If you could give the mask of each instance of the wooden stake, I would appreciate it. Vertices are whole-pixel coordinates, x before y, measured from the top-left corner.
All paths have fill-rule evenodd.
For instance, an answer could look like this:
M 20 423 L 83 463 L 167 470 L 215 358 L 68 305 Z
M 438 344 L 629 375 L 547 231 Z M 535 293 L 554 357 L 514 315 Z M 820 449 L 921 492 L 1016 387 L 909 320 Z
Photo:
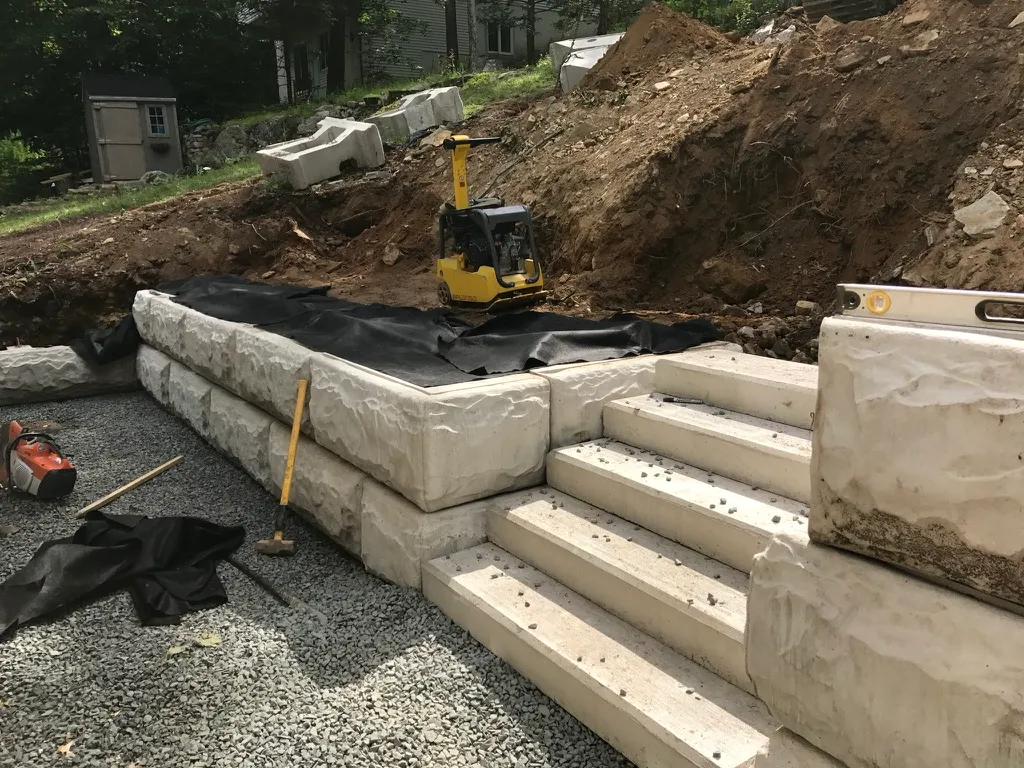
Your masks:
M 183 456 L 179 455 L 147 473 L 124 485 L 88 505 L 77 512 L 74 518 L 81 518 L 92 511 L 102 508 L 126 493 L 142 485 L 175 466 L 182 460 Z

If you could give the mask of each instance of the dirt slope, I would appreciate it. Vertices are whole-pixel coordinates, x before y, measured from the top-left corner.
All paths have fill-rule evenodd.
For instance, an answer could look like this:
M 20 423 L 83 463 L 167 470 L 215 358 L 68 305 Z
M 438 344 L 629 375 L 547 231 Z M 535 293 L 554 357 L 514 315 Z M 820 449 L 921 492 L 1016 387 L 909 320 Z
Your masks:
M 1015 159 L 1024 157 L 1024 125 L 1019 115 L 1024 27 L 1007 28 L 1020 8 L 1011 0 L 977 6 L 966 0 L 910 0 L 887 18 L 811 28 L 797 20 L 798 38 L 780 47 L 729 42 L 712 29 L 653 4 L 572 95 L 494 105 L 464 127 L 472 135 L 501 134 L 503 146 L 474 150 L 470 171 L 474 193 L 492 192 L 531 204 L 554 296 L 550 310 L 587 314 L 630 308 L 670 318 L 676 313 L 715 314 L 727 329 L 764 325 L 756 334 L 744 329 L 740 339 L 785 358 L 812 351 L 817 318 L 792 317 L 796 300 L 816 301 L 827 311 L 837 281 L 870 279 L 971 287 L 1021 288 L 1024 187 Z M 427 146 L 389 156 L 390 179 L 354 177 L 311 193 L 283 194 L 259 182 L 235 185 L 124 214 L 0 238 L 0 343 L 57 341 L 125 310 L 135 289 L 189 273 L 232 272 L 274 280 L 330 283 L 335 293 L 360 300 L 428 306 L 435 304 L 431 263 L 436 248 L 432 217 L 450 190 L 448 161 L 442 150 Z M 965 235 L 952 212 L 993 189 L 1010 204 L 1005 224 L 987 240 Z M 397 248 L 401 258 L 391 267 L 380 259 Z

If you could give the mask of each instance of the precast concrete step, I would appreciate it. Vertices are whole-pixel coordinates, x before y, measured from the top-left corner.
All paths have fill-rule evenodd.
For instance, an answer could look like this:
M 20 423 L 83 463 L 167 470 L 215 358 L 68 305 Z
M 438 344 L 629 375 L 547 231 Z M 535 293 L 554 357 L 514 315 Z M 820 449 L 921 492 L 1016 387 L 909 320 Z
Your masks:
M 749 572 L 754 555 L 764 550 L 773 535 L 780 533 L 807 533 L 807 505 L 765 490 L 609 439 L 603 439 L 552 451 L 547 458 L 547 480 L 553 488 L 615 515 L 745 573 Z
M 702 350 L 674 359 L 661 359 L 655 365 L 655 388 L 659 392 L 675 397 L 698 399 L 709 405 L 806 429 L 811 429 L 817 400 L 818 366 L 752 355 L 714 350 Z
M 618 617 L 747 692 L 755 693 L 746 672 L 744 640 L 748 575 L 638 526 L 554 489 L 544 488 L 504 498 L 488 509 L 488 540 Z
M 748 766 L 777 726 L 763 703 L 609 613 L 582 596 L 490 543 L 426 563 L 423 575 L 424 594 L 459 625 L 640 768 L 737 768 Z
M 806 503 L 810 497 L 811 433 L 807 430 L 711 406 L 679 403 L 671 396 L 655 394 L 614 401 L 605 405 L 602 416 L 605 436 L 797 500 Z

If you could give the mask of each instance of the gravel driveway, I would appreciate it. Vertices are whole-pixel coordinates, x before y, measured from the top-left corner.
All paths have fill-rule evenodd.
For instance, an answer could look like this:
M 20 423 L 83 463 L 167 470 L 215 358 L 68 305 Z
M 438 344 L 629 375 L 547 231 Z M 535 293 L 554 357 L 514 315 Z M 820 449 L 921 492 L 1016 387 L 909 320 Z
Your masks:
M 219 569 L 231 599 L 227 606 L 188 616 L 178 627 L 139 627 L 126 592 L 81 607 L 52 622 L 21 629 L 0 646 L 0 766 L 84 765 L 159 768 L 218 766 L 348 766 L 358 768 L 625 766 L 630 764 L 446 618 L 417 592 L 377 581 L 305 522 L 294 520 L 291 530 L 300 552 L 291 560 L 274 560 L 253 554 L 253 541 L 266 536 L 276 504 L 270 496 L 147 395 L 132 394 L 0 409 L 0 425 L 13 418 L 55 420 L 54 436 L 75 459 L 80 475 L 74 494 L 60 504 L 0 496 L 0 522 L 21 527 L 20 533 L 0 540 L 0 581 L 26 562 L 41 542 L 74 533 L 74 510 L 181 452 L 187 458 L 176 468 L 111 505 L 111 512 L 128 512 L 129 505 L 150 516 L 184 514 L 247 527 L 240 558 L 308 605 L 308 609 L 283 608 L 226 563 Z M 202 633 L 217 633 L 223 642 L 210 648 L 194 645 Z M 168 657 L 172 645 L 188 649 Z

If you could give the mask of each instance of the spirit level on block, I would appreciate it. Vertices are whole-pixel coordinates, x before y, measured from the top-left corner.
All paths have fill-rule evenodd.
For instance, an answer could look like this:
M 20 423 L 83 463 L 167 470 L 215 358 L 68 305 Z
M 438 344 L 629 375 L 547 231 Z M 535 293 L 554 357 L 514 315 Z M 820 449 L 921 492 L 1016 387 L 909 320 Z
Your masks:
M 1024 332 L 1024 294 L 1012 293 L 852 284 L 839 284 L 837 288 L 839 313 L 845 316 L 869 319 L 981 328 L 991 331 Z

